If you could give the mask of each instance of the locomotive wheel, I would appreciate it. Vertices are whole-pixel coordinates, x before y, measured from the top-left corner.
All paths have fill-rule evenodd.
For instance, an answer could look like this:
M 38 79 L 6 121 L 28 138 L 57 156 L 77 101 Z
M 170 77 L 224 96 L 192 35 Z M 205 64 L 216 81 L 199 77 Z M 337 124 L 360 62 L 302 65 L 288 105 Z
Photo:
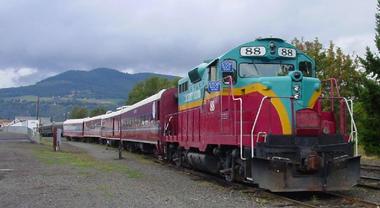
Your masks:
M 236 172 L 233 168 L 229 168 L 227 169 L 221 170 L 221 173 L 224 177 L 225 181 L 229 182 L 233 182 L 236 181 Z
M 232 170 L 231 173 L 225 174 L 224 177 L 226 181 L 231 183 L 235 181 L 234 178 L 235 178 Z
M 237 167 L 235 159 L 237 154 L 235 149 L 234 151 L 232 151 L 230 155 L 226 156 L 228 157 L 227 161 L 228 159 L 230 166 L 224 173 L 224 177 L 227 182 L 233 182 L 237 180 L 237 175 L 236 171 Z
M 183 161 L 182 156 L 182 151 L 183 150 L 179 149 L 173 154 L 173 161 L 176 166 L 177 167 L 181 167 L 182 165 L 182 159 Z
M 126 150 L 129 152 L 133 152 L 133 149 L 131 144 L 127 144 L 126 146 Z

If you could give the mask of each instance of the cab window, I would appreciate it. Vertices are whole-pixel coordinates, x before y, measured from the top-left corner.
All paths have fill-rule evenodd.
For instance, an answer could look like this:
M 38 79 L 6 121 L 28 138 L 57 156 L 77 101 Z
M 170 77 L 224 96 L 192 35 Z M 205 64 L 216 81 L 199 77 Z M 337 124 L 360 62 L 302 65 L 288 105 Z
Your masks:
M 184 92 L 188 90 L 188 81 L 187 81 L 183 83 L 178 85 L 178 89 L 179 93 L 180 93 Z
M 303 76 L 308 77 L 312 77 L 313 75 L 312 66 L 311 62 L 307 61 L 303 61 L 299 63 L 299 72 L 300 70 L 303 74 Z
M 217 69 L 215 65 L 211 66 L 210 65 L 209 72 L 209 81 L 216 81 L 217 79 Z
M 294 66 L 291 64 L 282 64 L 274 63 L 276 64 L 270 63 L 241 63 L 239 66 L 239 76 L 243 78 L 248 77 L 265 76 L 286 76 L 289 72 L 294 70 Z

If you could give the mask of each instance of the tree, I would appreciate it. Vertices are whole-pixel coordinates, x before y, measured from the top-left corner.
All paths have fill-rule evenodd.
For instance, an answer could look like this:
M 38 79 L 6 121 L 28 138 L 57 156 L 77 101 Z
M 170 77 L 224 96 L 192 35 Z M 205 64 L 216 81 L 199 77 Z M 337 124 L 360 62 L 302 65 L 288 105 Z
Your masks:
M 177 85 L 178 79 L 169 80 L 169 79 L 158 77 L 152 77 L 147 79 L 136 84 L 133 89 L 129 92 L 128 97 L 128 99 L 126 103 L 127 105 L 131 105 L 148 97 L 160 91 L 160 90 L 178 86 Z
M 97 107 L 99 108 L 96 108 L 92 110 L 91 109 L 90 116 L 91 117 L 92 117 L 104 114 L 106 113 L 106 109 L 102 107 Z
M 315 38 L 314 41 L 306 41 L 295 39 L 291 43 L 310 56 L 315 60 L 317 69 L 317 77 L 322 80 L 325 80 L 329 78 L 336 78 L 340 91 L 341 96 L 350 97 L 357 96 L 360 88 L 364 80 L 363 78 L 363 74 L 358 71 L 358 63 L 357 58 L 344 54 L 341 48 L 335 46 L 335 44 L 331 41 L 327 49 L 324 49 L 323 45 L 319 42 L 318 38 Z
M 377 50 L 377 53 L 371 51 L 369 47 L 366 48 L 366 53 L 364 58 L 360 58 L 360 63 L 362 64 L 365 74 L 368 76 L 363 85 L 364 86 L 360 92 L 360 98 L 362 101 L 362 106 L 365 110 L 366 117 L 363 122 L 365 122 L 364 128 L 361 132 L 361 139 L 365 145 L 364 149 L 368 153 L 380 155 L 380 109 L 378 106 L 380 102 L 380 58 L 378 55 L 380 52 L 380 0 L 378 0 L 377 7 L 377 12 L 375 16 L 376 21 L 375 36 L 375 42 Z
M 329 46 L 326 50 L 317 38 L 313 41 L 306 41 L 295 39 L 292 43 L 310 56 L 316 61 L 317 69 L 317 76 L 322 80 L 329 78 L 336 78 L 340 89 L 341 96 L 355 98 L 354 115 L 359 133 L 359 140 L 367 153 L 379 153 L 379 141 L 374 141 L 370 138 L 380 138 L 379 132 L 376 127 L 380 126 L 379 117 L 379 112 L 375 113 L 376 109 L 380 110 L 380 108 L 376 108 L 376 104 L 380 102 L 380 90 L 373 81 L 366 78 L 366 74 L 372 74 L 360 72 L 359 62 L 364 63 L 362 59 L 344 54 L 340 48 L 335 46 L 333 42 L 330 42 Z M 373 54 L 367 52 L 367 60 L 374 60 L 375 58 Z M 380 69 L 380 64 L 378 64 L 379 67 L 369 67 L 367 68 Z
M 70 114 L 70 118 L 72 119 L 76 119 L 85 118 L 88 116 L 88 112 L 86 108 L 76 107 L 75 107 L 71 110 Z

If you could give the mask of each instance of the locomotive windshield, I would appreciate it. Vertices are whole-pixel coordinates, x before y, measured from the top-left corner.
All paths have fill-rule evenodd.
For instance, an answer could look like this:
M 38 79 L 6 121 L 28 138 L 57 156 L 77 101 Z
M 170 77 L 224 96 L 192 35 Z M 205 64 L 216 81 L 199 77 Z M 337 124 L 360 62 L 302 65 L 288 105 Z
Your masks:
M 239 67 L 239 73 L 240 77 L 245 77 L 266 76 L 283 76 L 287 75 L 289 71 L 293 71 L 295 67 L 291 64 L 261 64 L 255 63 L 257 64 L 251 63 L 241 63 Z

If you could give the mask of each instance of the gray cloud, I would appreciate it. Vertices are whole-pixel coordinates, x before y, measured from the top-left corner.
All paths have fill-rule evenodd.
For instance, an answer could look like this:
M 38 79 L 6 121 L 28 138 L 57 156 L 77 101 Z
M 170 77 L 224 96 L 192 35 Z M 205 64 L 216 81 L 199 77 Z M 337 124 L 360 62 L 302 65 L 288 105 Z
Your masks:
M 234 1 L 220 0 L 203 1 L 199 0 L 126 1 L 76 0 L 59 1 L 39 0 L 2 0 L 0 7 L 0 71 L 13 70 L 13 76 L 21 76 L 10 82 L 0 80 L 0 87 L 6 87 L 32 83 L 43 77 L 69 69 L 89 69 L 103 66 L 116 68 L 123 71 L 150 71 L 182 75 L 193 66 L 206 59 L 217 56 L 238 44 L 249 41 L 257 37 L 271 35 L 290 40 L 296 37 L 303 37 L 308 40 L 317 37 L 324 43 L 332 40 L 347 52 L 361 55 L 367 45 L 373 46 L 376 5 L 376 0 L 353 1 L 338 0 L 334 1 L 270 0 L 238 0 Z M 31 71 L 34 75 L 29 74 L 23 77 L 16 72 L 23 68 L 37 69 Z

